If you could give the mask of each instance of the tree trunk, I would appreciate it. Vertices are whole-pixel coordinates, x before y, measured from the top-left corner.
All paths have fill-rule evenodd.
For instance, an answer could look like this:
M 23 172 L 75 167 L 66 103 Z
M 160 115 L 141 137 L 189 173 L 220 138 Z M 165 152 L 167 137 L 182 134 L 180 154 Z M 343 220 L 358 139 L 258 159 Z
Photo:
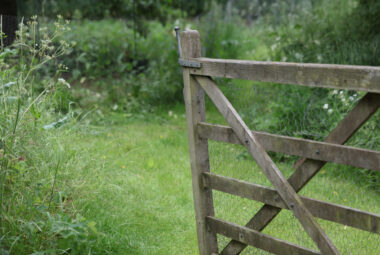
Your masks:
M 0 16 L 1 30 L 3 33 L 2 44 L 3 42 L 3 47 L 9 46 L 14 41 L 15 37 L 15 33 L 17 29 L 18 25 L 17 16 L 17 1 L 13 0 L 3 0 L 1 5 L 0 12 Z

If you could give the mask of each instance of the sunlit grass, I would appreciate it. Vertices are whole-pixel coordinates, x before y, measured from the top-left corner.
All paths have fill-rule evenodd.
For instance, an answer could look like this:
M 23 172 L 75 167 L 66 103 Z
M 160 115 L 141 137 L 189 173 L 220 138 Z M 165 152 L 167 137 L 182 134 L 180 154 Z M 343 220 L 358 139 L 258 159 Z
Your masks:
M 86 165 L 81 167 L 81 171 L 72 170 L 72 174 L 78 179 L 71 206 L 81 213 L 87 220 L 95 222 L 98 233 L 92 252 L 96 254 L 197 254 L 197 245 L 192 195 L 189 156 L 187 144 L 186 124 L 183 107 L 178 107 L 171 113 L 161 113 L 159 118 L 152 120 L 139 120 L 121 121 L 116 125 L 101 127 L 89 127 L 65 138 L 65 146 L 74 146 L 81 154 Z M 331 165 L 324 168 L 307 186 L 301 193 L 306 196 L 370 211 L 376 213 L 380 213 L 380 194 L 357 184 L 344 173 L 344 169 L 335 165 Z M 220 174 L 271 186 L 254 161 L 244 155 L 244 148 L 237 146 L 210 142 L 210 159 L 212 171 Z M 380 250 L 380 236 L 325 221 L 320 221 L 322 226 L 341 252 L 345 254 L 378 254 Z M 243 225 L 262 204 L 215 192 L 215 210 L 218 217 Z M 272 223 L 264 232 L 283 239 L 315 249 L 314 245 L 292 214 L 284 211 Z M 291 164 L 287 163 L 278 163 L 285 176 L 292 174 Z M 220 238 L 220 246 L 226 243 L 228 239 Z M 252 254 L 253 249 L 247 249 L 246 254 Z

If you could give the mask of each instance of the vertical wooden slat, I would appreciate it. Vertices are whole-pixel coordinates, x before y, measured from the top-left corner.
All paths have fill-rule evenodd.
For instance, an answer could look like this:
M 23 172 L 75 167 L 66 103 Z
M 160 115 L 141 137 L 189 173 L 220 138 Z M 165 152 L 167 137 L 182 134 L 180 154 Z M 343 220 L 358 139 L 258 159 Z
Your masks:
M 268 155 L 264 149 L 258 142 L 244 122 L 228 100 L 214 82 L 208 77 L 197 76 L 195 79 L 202 87 L 213 102 L 219 111 L 224 117 L 234 131 L 236 135 L 245 146 L 257 163 L 261 168 L 263 172 L 273 185 L 289 208 L 291 208 L 293 213 L 299 221 L 305 230 L 316 244 L 323 254 L 339 254 L 338 250 L 327 236 L 323 230 L 315 220 L 300 198 Z
M 209 172 L 209 163 L 208 140 L 198 136 L 197 131 L 197 124 L 205 119 L 204 91 L 190 75 L 188 68 L 183 68 L 184 94 L 187 118 L 188 138 L 191 164 L 192 180 L 194 204 L 196 215 L 196 222 L 199 252 L 202 255 L 208 255 L 214 253 L 218 253 L 216 234 L 206 229 L 206 216 L 214 216 L 214 212 L 212 196 L 212 189 L 204 189 L 201 180 L 203 172 Z M 182 54 L 184 59 L 193 57 L 200 57 L 201 53 L 200 37 L 198 31 L 185 31 L 181 33 L 181 40 Z
M 339 144 L 343 144 L 350 139 L 355 132 L 377 111 L 380 106 L 380 94 L 371 93 L 367 93 L 359 102 L 352 111 L 348 113 L 345 117 L 330 134 L 325 140 L 326 142 Z M 295 170 L 288 180 L 291 185 L 297 192 L 303 188 L 318 172 L 327 162 L 309 159 L 302 159 Z M 261 231 L 278 215 L 281 209 L 268 205 L 264 205 L 251 219 L 246 225 L 246 227 Z M 225 255 L 239 254 L 246 246 L 246 245 L 233 239 L 223 250 L 220 254 Z

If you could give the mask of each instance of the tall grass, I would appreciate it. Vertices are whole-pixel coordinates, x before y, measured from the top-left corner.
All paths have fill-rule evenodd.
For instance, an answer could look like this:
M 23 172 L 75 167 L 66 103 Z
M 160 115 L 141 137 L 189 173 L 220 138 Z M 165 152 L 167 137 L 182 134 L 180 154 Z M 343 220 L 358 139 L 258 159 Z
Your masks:
M 67 29 L 67 23 L 59 17 L 51 29 L 42 26 L 38 32 L 37 17 L 32 17 L 26 24 L 20 23 L 16 41 L 11 47 L 2 49 L 0 53 L 0 189 L 1 218 L 0 225 L 1 254 L 29 254 L 39 250 L 36 254 L 55 253 L 62 253 L 71 249 L 81 252 L 87 249 L 88 225 L 79 215 L 69 215 L 66 210 L 65 201 L 67 194 L 63 185 L 71 180 L 64 169 L 70 163 L 70 158 L 60 144 L 60 138 L 54 130 L 68 120 L 69 103 L 66 97 L 71 85 L 59 76 L 67 69 L 60 62 L 60 58 L 66 54 L 71 44 L 63 40 L 58 40 Z M 40 33 L 41 41 L 37 40 Z

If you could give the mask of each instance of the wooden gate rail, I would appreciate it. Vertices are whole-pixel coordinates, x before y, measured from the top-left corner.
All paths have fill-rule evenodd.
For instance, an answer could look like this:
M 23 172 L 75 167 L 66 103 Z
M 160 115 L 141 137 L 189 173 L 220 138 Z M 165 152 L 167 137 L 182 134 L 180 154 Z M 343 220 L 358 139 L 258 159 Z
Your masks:
M 374 233 L 380 234 L 380 215 L 344 206 L 326 202 L 315 199 L 300 196 L 301 199 L 306 206 L 310 211 L 314 217 L 316 217 L 345 225 Z M 204 187 L 217 190 L 223 192 L 264 203 L 278 208 L 290 210 L 279 195 L 277 191 L 274 189 L 251 183 L 211 173 L 203 173 L 203 181 Z
M 266 251 L 283 255 L 315 255 L 320 253 L 297 245 L 262 233 L 261 232 L 244 227 L 210 216 L 206 218 L 207 223 L 215 233 L 221 234 L 227 237 L 237 240 Z
M 205 58 L 190 58 L 189 61 L 199 62 L 203 68 L 200 69 L 190 68 L 190 74 L 223 78 L 230 78 L 277 83 L 299 85 L 317 87 L 373 92 L 380 93 L 380 67 L 343 65 L 292 63 L 233 60 Z
M 239 254 L 248 244 L 276 254 L 319 254 L 319 253 L 264 234 L 260 233 L 283 208 L 291 211 L 323 254 L 340 254 L 336 248 L 314 218 L 317 217 L 357 228 L 378 234 L 380 233 L 380 215 L 300 196 L 296 193 L 304 187 L 327 162 L 333 162 L 380 171 L 380 152 L 342 145 L 373 115 L 380 106 L 380 86 L 380 68 L 372 67 L 305 64 L 212 59 L 200 57 L 200 39 L 197 31 L 186 31 L 181 33 L 182 39 L 180 50 L 180 63 L 183 67 L 184 93 L 186 107 L 194 202 L 197 226 L 198 242 L 200 254 L 213 254 L 218 253 L 216 234 L 221 234 L 233 239 L 221 252 L 221 254 Z M 215 83 L 209 76 L 233 78 L 331 88 L 360 90 L 377 93 L 367 93 L 330 134 L 323 143 L 305 139 L 282 136 L 249 130 L 247 126 Z M 270 188 L 217 175 L 210 173 L 208 149 L 208 139 L 244 145 L 275 189 Z M 244 227 L 215 218 L 214 213 L 212 194 L 213 189 L 266 203 Z M 288 181 L 269 156 L 266 151 L 280 152 L 304 157 Z M 207 94 L 231 127 L 210 124 L 205 122 L 204 92 Z
M 380 151 L 376 151 L 329 143 L 278 135 L 262 132 L 252 131 L 252 133 L 263 147 L 267 151 L 282 153 L 323 161 L 332 162 L 340 164 L 348 165 L 371 170 L 380 171 Z M 201 138 L 210 139 L 216 141 L 243 145 L 230 127 L 219 125 L 214 125 L 209 123 L 201 122 L 197 125 L 197 130 Z

